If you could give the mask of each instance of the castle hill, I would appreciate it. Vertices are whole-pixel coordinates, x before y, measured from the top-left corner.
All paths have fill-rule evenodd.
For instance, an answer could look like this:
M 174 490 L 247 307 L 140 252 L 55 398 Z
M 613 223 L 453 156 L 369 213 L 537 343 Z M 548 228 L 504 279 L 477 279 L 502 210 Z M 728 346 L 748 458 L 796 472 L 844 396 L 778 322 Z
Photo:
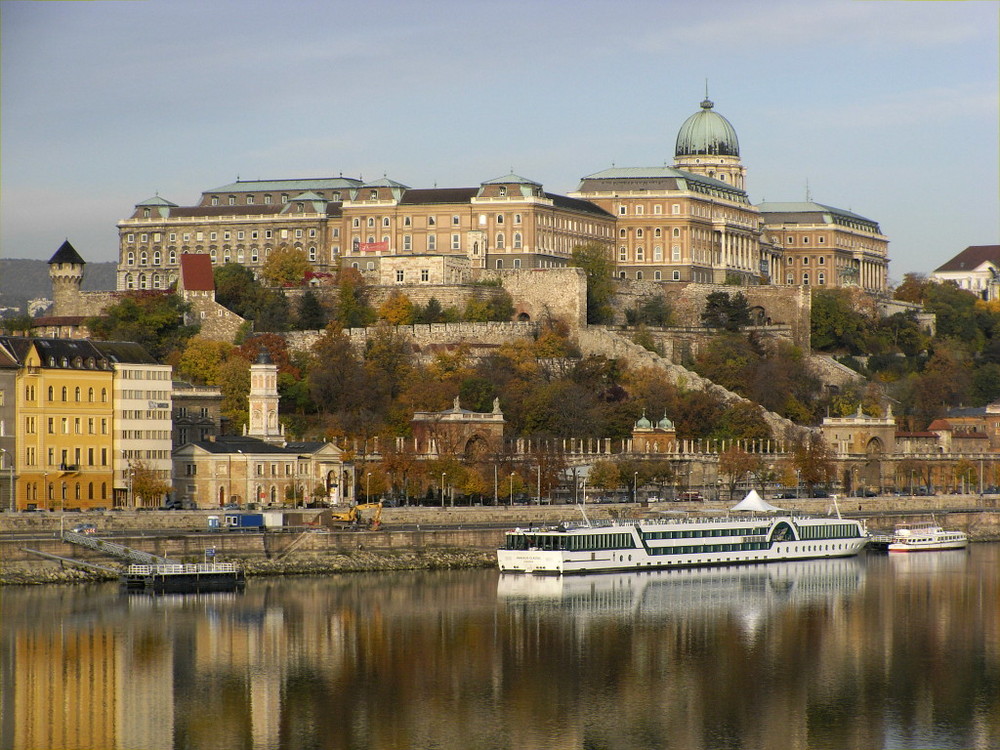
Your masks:
M 1000 460 L 1000 245 L 969 246 L 929 277 L 909 273 L 896 287 L 888 283 L 889 241 L 874 218 L 812 200 L 751 203 L 736 129 L 707 96 L 676 132 L 673 166 L 618 166 L 590 173 L 566 196 L 514 172 L 465 187 L 412 187 L 387 177 L 239 180 L 208 189 L 190 206 L 157 195 L 123 208 L 113 289 L 84 291 L 88 250 L 63 241 L 48 261 L 50 290 L 23 310 L 6 310 L 0 345 L 0 524 L 6 531 L 50 533 L 87 520 L 102 533 L 216 532 L 258 516 L 254 530 L 331 531 L 324 544 L 216 541 L 233 556 L 283 557 L 327 548 L 348 557 L 396 548 L 496 548 L 497 530 L 457 538 L 453 527 L 558 520 L 586 506 L 599 518 L 628 518 L 669 510 L 717 511 L 750 492 L 801 510 L 881 517 L 885 527 L 909 514 L 950 513 L 975 538 L 995 538 Z M 5 565 L 44 566 L 4 544 Z M 201 537 L 172 551 L 189 557 L 205 545 Z M 64 559 L 74 552 L 57 539 L 48 552 Z

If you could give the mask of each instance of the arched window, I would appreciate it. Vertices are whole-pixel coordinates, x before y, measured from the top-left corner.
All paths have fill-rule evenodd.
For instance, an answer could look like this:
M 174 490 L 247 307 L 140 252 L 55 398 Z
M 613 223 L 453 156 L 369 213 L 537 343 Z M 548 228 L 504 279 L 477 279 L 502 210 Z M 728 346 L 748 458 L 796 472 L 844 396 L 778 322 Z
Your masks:
M 170 250 L 168 254 L 168 262 L 171 266 L 177 263 L 176 255 L 176 250 Z
M 129 265 L 134 265 L 135 261 L 135 255 L 133 251 L 129 251 L 126 256 L 126 263 Z
M 135 285 L 135 281 L 131 273 L 126 276 L 126 289 L 134 289 Z
M 76 403 L 81 401 L 82 391 L 81 387 L 77 386 L 76 388 L 75 386 L 75 399 Z
M 522 249 L 522 234 L 518 232 L 513 234 L 513 247 L 516 249 Z
M 148 264 L 148 255 L 146 251 L 141 251 L 139 257 L 140 265 L 144 266 Z
M 88 389 L 88 400 L 89 402 L 93 402 L 95 397 L 95 392 L 93 387 L 92 387 Z
M 146 274 L 140 274 L 139 279 L 139 288 L 143 290 L 148 289 L 148 282 Z
M 160 251 L 153 251 L 153 265 L 157 266 L 161 264 L 161 255 Z
M 61 400 L 64 402 L 68 400 L 68 388 L 64 385 L 61 390 Z
M 91 481 L 88 485 L 88 500 L 93 500 L 94 498 L 94 485 Z
M 498 232 L 496 235 L 495 245 L 497 249 L 504 249 L 505 245 L 505 237 L 503 232 Z
M 101 393 L 101 402 L 106 404 L 107 400 L 107 390 L 106 388 L 102 388 Z
M 637 271 L 636 274 L 636 280 L 642 280 L 643 278 L 643 272 L 641 271 Z
M 54 400 L 54 390 L 53 386 L 49 386 L 48 389 L 48 401 L 51 401 L 50 402 Z

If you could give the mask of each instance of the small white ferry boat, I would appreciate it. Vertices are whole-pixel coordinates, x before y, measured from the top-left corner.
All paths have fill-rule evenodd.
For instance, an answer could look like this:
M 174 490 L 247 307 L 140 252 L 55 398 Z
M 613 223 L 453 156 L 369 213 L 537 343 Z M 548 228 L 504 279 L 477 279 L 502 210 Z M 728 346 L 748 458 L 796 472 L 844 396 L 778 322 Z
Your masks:
M 946 530 L 939 526 L 931 525 L 920 526 L 905 526 L 897 527 L 887 548 L 889 553 L 965 549 L 968 544 L 968 536 L 962 531 Z
M 798 517 L 791 515 L 750 515 L 713 518 L 704 517 L 664 520 L 636 520 L 598 525 L 563 525 L 545 528 L 517 528 L 506 533 L 504 547 L 497 551 L 500 572 L 561 575 L 719 565 L 728 565 L 855 556 L 866 546 L 868 538 L 863 522 L 851 519 L 812 517 Z

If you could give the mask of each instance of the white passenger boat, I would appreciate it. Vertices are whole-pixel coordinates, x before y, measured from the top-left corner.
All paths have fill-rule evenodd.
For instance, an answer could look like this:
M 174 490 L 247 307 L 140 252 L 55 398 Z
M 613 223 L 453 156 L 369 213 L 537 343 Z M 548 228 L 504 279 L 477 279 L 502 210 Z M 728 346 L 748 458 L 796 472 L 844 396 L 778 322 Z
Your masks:
M 901 526 L 896 528 L 892 540 L 888 546 L 888 552 L 893 553 L 964 549 L 968 544 L 968 536 L 962 531 L 946 530 L 939 526 L 931 525 L 921 525 L 919 526 Z
M 496 552 L 501 572 L 559 575 L 719 565 L 728 565 L 853 556 L 865 548 L 868 538 L 863 522 L 852 519 L 771 515 L 742 515 L 717 518 L 693 518 L 659 521 L 639 520 L 598 525 L 585 524 L 511 530 L 506 533 L 504 546 Z

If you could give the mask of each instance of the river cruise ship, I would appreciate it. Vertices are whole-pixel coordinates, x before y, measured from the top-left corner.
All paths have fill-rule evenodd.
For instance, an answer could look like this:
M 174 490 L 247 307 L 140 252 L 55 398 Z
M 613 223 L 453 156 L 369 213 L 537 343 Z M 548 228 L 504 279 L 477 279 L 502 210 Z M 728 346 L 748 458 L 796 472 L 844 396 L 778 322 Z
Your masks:
M 925 525 L 923 526 L 903 526 L 896 529 L 892 539 L 888 546 L 888 551 L 892 553 L 964 549 L 968 543 L 968 537 L 964 532 L 944 529 L 939 526 Z
M 519 528 L 506 532 L 504 545 L 497 553 L 500 572 L 560 575 L 700 566 L 745 564 L 858 555 L 869 539 L 863 523 L 852 519 L 776 515 L 754 516 L 620 522 L 607 524 L 565 525 L 548 528 Z

